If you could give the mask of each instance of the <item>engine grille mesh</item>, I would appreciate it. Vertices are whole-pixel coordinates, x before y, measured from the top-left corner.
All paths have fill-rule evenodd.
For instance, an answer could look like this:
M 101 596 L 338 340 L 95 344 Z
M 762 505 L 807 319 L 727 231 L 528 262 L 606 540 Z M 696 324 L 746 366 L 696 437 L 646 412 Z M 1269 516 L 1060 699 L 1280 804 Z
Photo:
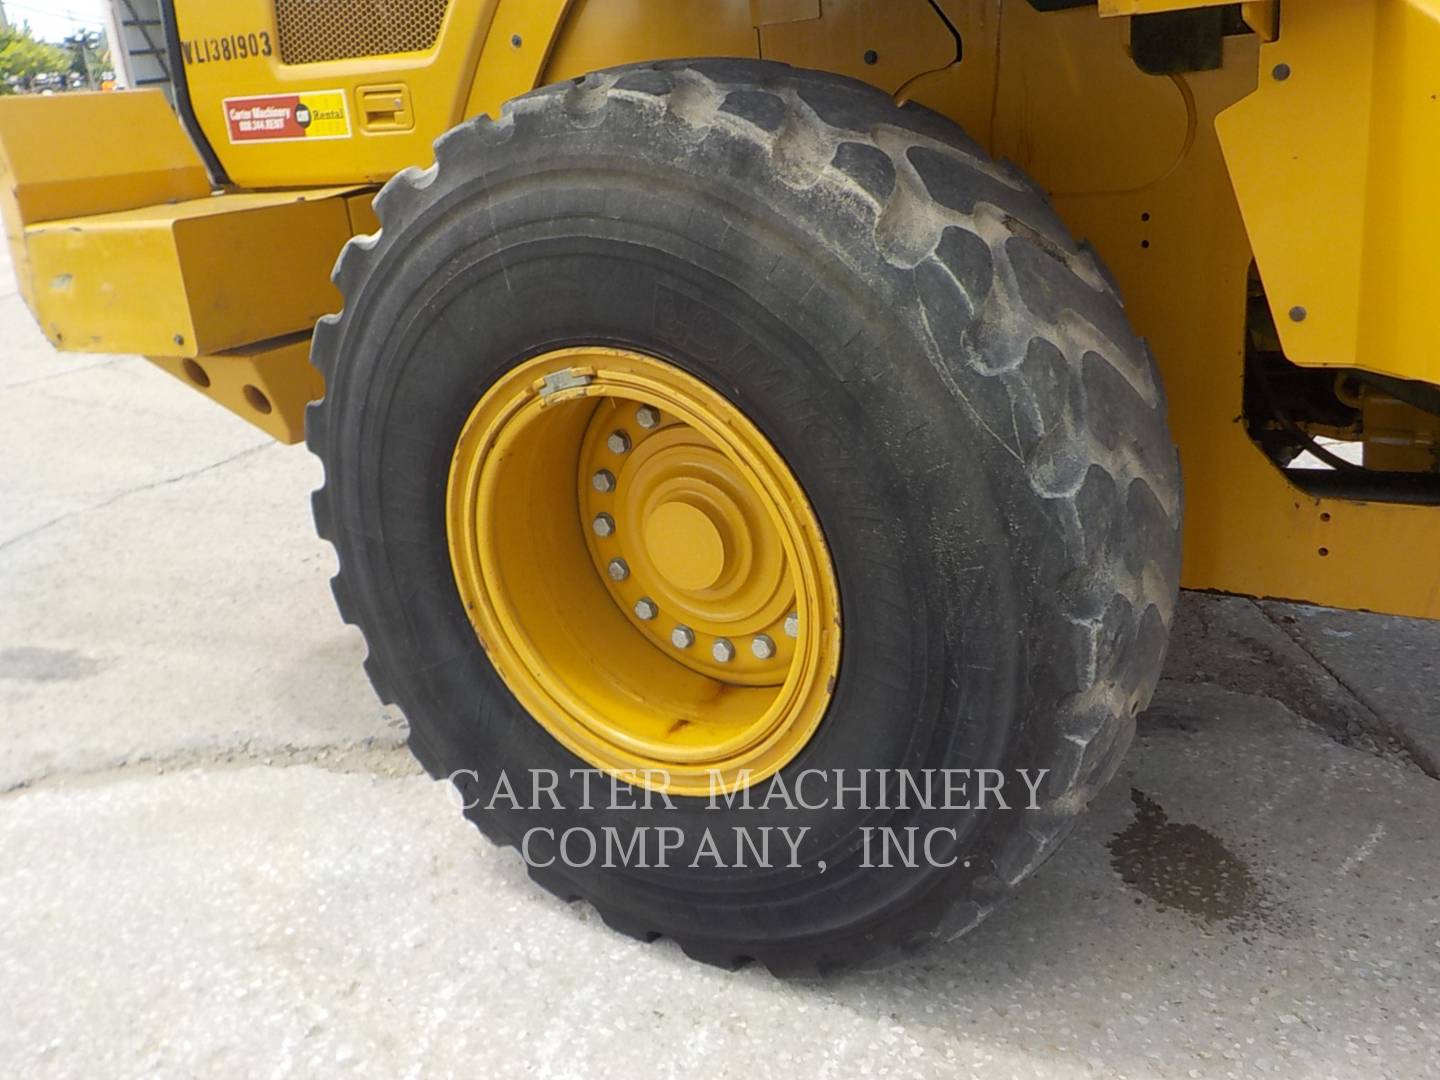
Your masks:
M 438 38 L 450 0 L 275 0 L 280 59 L 284 64 L 303 64 L 432 49 Z

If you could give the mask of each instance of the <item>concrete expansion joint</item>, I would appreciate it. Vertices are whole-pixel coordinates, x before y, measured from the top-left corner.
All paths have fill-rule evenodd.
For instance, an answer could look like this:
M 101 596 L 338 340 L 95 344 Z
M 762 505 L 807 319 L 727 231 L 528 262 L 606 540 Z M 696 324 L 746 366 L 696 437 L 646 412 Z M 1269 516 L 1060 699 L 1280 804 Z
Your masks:
M 380 778 L 400 778 L 422 774 L 422 769 L 407 750 L 403 740 L 388 742 L 371 737 L 351 742 L 317 746 L 268 746 L 246 743 L 233 747 L 186 751 L 162 756 L 143 756 L 131 760 L 89 768 L 50 771 L 14 783 L 0 791 L 0 799 L 40 790 L 100 786 L 124 780 L 191 771 L 225 771 L 259 767 L 281 769 L 307 766 L 338 774 L 371 775 Z
M 129 497 L 189 480 L 239 461 L 279 444 L 268 438 L 265 442 L 254 445 L 220 460 L 190 471 L 125 489 L 95 504 L 64 513 L 10 538 L 0 542 L 0 553 L 57 525 L 111 506 Z
M 1309 645 L 1293 624 L 1277 618 L 1262 604 L 1250 601 L 1263 618 L 1282 633 L 1313 663 L 1331 679 L 1334 683 L 1370 721 L 1376 733 L 1389 744 L 1390 749 L 1432 780 L 1440 780 L 1440 762 L 1410 738 L 1404 728 L 1387 717 L 1383 711 L 1375 706 Z

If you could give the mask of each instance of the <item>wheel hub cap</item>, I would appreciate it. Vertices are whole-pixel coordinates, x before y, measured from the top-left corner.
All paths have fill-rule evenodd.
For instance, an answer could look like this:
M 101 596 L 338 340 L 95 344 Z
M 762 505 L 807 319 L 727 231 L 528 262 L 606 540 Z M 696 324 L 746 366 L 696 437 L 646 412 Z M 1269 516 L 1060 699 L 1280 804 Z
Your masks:
M 726 568 L 727 548 L 721 529 L 705 509 L 678 499 L 661 504 L 650 514 L 644 524 L 644 540 L 649 557 L 663 579 L 675 588 L 693 593 L 709 589 L 717 582 Z

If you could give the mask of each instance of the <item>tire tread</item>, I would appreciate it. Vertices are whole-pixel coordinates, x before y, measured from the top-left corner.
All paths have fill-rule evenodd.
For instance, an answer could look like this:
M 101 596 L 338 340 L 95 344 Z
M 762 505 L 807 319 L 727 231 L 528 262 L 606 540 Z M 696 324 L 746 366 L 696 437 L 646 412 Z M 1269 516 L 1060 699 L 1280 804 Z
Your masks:
M 919 307 L 929 328 L 929 359 L 946 390 L 1013 456 L 1023 462 L 1035 495 L 1052 509 L 1070 570 L 1055 593 L 1054 619 L 1069 629 L 1065 646 L 1050 650 L 1045 677 L 1061 690 L 1055 725 L 1059 750 L 1042 809 L 992 857 L 994 872 L 964 878 L 963 888 L 928 922 L 895 925 L 838 955 L 822 945 L 807 956 L 758 957 L 774 970 L 788 974 L 891 962 L 932 940 L 952 938 L 969 930 L 1056 849 L 1087 802 L 1113 775 L 1157 680 L 1178 587 L 1181 496 L 1178 459 L 1167 432 L 1165 399 L 1149 349 L 1130 329 L 1114 279 L 1090 246 L 1075 243 L 1039 188 L 1014 166 L 992 161 L 950 121 L 915 105 L 896 108 L 885 94 L 862 83 L 767 62 L 710 59 L 635 65 L 536 90 L 506 104 L 499 119 L 475 118 L 440 138 L 430 169 L 408 169 L 390 180 L 374 203 L 384 230 L 401 231 L 451 179 L 525 126 L 593 128 L 613 109 L 645 110 L 658 123 L 681 124 L 696 142 L 717 134 L 747 142 L 784 184 L 869 203 L 873 246 L 893 268 L 914 273 Z M 386 243 L 383 233 L 351 240 L 337 261 L 334 278 L 346 298 L 354 297 Z M 311 362 L 330 380 L 340 360 L 343 314 L 322 320 L 315 333 Z M 307 444 L 324 461 L 332 422 L 328 395 L 308 410 Z M 340 528 L 327 481 L 313 496 L 317 531 L 333 544 Z M 678 941 L 687 955 L 730 968 L 748 958 L 698 939 Z M 644 941 L 657 935 L 619 911 L 600 909 L 604 922 Z M 342 617 L 363 626 L 348 597 L 344 559 L 333 586 Z M 365 668 L 381 697 L 391 702 L 387 675 L 372 649 Z M 575 895 L 560 879 L 531 872 L 539 883 L 569 901 Z M 417 757 L 435 776 L 436 758 L 411 738 Z M 978 337 L 970 328 L 978 311 L 989 332 Z M 1022 306 L 1030 320 L 1003 317 Z M 491 840 L 507 841 L 477 820 Z

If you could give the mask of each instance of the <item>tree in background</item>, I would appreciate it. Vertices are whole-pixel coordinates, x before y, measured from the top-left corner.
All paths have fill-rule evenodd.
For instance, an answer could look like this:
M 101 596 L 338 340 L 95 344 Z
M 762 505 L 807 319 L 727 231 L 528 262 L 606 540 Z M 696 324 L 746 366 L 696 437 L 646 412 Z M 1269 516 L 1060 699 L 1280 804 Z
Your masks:
M 96 89 L 102 74 L 108 66 L 108 50 L 105 46 L 104 36 L 97 31 L 81 29 L 63 41 L 63 47 L 69 51 L 71 58 L 70 71 L 82 81 L 86 89 Z
M 71 69 L 75 58 L 68 49 L 35 40 L 27 25 L 0 27 L 0 94 L 16 93 L 30 89 L 35 79 L 43 75 L 65 76 Z

